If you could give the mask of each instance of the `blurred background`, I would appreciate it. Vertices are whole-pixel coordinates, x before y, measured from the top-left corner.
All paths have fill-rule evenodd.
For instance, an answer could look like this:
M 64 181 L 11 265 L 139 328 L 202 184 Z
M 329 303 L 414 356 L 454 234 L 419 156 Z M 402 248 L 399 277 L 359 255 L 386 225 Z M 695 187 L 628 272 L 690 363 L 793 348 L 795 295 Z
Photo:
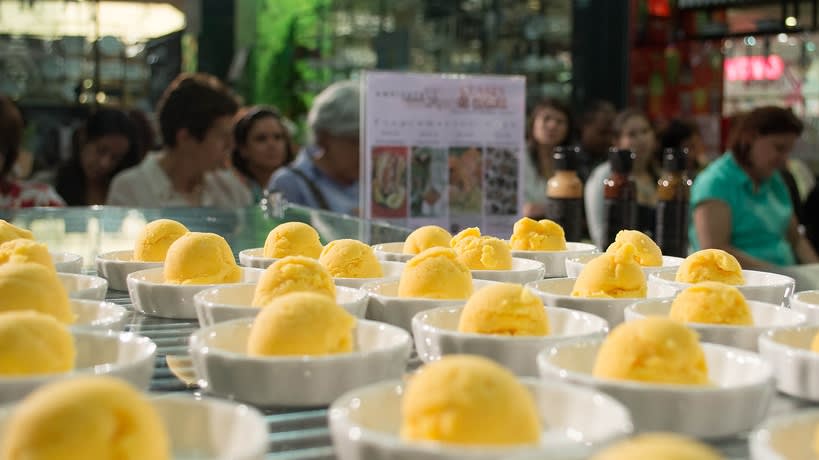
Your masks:
M 658 126 L 677 116 L 698 122 L 710 155 L 721 153 L 732 115 L 768 103 L 791 106 L 810 126 L 795 154 L 818 172 L 819 162 L 809 156 L 819 142 L 819 66 L 817 62 L 817 0 L 189 0 L 151 1 L 71 0 L 0 0 L 0 90 L 17 100 L 27 121 L 26 151 L 17 168 L 19 176 L 54 165 L 69 155 L 72 131 L 95 104 L 115 105 L 151 113 L 161 92 L 179 71 L 210 71 L 229 83 L 247 104 L 274 104 L 303 130 L 303 120 L 313 96 L 331 82 L 357 76 L 366 69 L 526 75 L 529 103 L 548 96 L 566 100 L 578 111 L 598 99 L 644 109 Z

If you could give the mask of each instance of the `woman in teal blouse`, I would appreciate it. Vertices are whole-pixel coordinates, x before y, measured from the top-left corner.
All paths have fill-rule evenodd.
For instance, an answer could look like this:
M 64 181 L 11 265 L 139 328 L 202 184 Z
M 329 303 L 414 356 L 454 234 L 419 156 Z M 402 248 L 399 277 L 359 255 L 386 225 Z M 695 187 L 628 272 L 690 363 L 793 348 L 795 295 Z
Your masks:
M 689 230 L 690 241 L 693 249 L 716 248 L 725 250 L 734 255 L 745 269 L 771 270 L 773 266 L 781 266 L 819 262 L 814 249 L 798 228 L 788 190 L 779 172 L 784 167 L 795 142 L 802 133 L 803 124 L 790 110 L 776 107 L 763 107 L 754 110 L 740 120 L 732 136 L 729 151 L 711 164 L 696 177 L 691 192 L 692 219 Z

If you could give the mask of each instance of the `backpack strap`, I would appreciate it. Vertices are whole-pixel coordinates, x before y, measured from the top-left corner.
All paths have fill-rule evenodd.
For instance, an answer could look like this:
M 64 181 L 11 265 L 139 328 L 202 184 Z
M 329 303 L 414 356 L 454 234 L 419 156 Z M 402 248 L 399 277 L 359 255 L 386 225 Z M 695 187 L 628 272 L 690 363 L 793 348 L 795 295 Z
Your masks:
M 284 168 L 293 173 L 301 179 L 305 184 L 308 188 L 318 204 L 320 209 L 325 210 L 329 210 L 330 208 L 326 199 L 323 193 L 315 183 L 303 172 L 296 168 L 288 166 Z

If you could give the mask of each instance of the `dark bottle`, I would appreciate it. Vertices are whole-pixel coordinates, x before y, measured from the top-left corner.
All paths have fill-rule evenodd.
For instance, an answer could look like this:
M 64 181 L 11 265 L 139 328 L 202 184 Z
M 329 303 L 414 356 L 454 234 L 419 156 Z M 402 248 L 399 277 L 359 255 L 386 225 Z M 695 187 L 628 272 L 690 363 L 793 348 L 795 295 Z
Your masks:
M 658 181 L 657 192 L 657 206 L 655 240 L 665 256 L 687 257 L 688 249 L 688 227 L 689 219 L 688 214 L 690 190 L 692 182 L 687 174 L 688 153 L 686 149 L 677 149 L 669 148 L 664 151 L 663 158 L 663 173 Z
M 604 180 L 604 201 L 603 244 L 601 249 L 605 250 L 614 240 L 619 231 L 625 229 L 635 229 L 637 225 L 638 210 L 636 198 L 636 184 L 631 174 L 635 158 L 635 154 L 629 150 L 623 149 L 611 148 L 608 155 L 611 171 L 609 177 Z
M 570 242 L 577 242 L 582 239 L 583 227 L 583 185 L 577 174 L 578 148 L 564 147 L 555 147 L 553 155 L 553 162 L 556 173 L 548 180 L 546 188 L 546 202 L 545 217 L 556 222 L 563 228 L 566 240 Z

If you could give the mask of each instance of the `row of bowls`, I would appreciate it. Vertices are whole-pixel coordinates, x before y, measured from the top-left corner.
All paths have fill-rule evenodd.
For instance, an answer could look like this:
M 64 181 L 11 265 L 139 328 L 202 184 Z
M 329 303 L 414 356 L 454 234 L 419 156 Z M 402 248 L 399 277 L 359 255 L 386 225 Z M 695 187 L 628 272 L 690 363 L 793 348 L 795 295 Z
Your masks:
M 696 435 L 710 437 L 728 435 L 718 430 L 726 430 L 726 425 L 733 423 L 743 423 L 747 430 L 752 428 L 765 414 L 770 396 L 773 392 L 771 373 L 763 370 L 765 363 L 752 354 L 730 349 L 716 345 L 705 344 L 706 352 L 711 367 L 712 379 L 715 383 L 736 386 L 743 390 L 743 396 L 739 396 L 740 392 L 730 393 L 731 388 L 719 388 L 695 389 L 695 395 L 685 394 L 682 402 L 685 406 L 687 416 L 691 413 L 710 414 L 717 410 L 721 414 L 729 413 L 734 414 L 728 422 L 723 418 L 716 430 L 702 427 L 701 421 L 706 419 L 699 419 L 694 415 L 683 420 L 671 421 L 672 425 L 675 423 L 682 424 L 686 423 L 700 427 L 705 432 L 704 434 L 689 432 L 684 429 L 665 428 L 660 424 L 657 429 L 670 429 Z M 342 458 L 377 458 L 366 456 L 364 452 L 372 452 L 372 446 L 364 448 L 368 443 L 382 444 L 392 450 L 396 448 L 395 443 L 402 444 L 389 434 L 396 434 L 394 430 L 385 437 L 383 431 L 390 427 L 395 428 L 398 414 L 382 408 L 397 407 L 402 389 L 401 382 L 382 383 L 356 390 L 352 393 L 337 400 L 331 411 L 331 423 L 334 440 Z M 593 363 L 593 359 L 587 359 L 584 365 L 581 356 L 589 357 L 596 353 L 596 347 L 602 339 L 604 332 L 597 338 L 584 336 L 583 340 L 564 343 L 558 343 L 541 352 L 537 360 L 541 375 L 562 378 L 573 383 L 581 383 L 594 386 L 594 384 L 582 381 L 583 373 L 582 365 L 590 366 L 589 362 Z M 626 404 L 631 409 L 634 422 L 639 429 L 655 429 L 651 424 L 649 428 L 644 423 L 646 419 L 653 423 L 660 421 L 678 418 L 681 413 L 674 410 L 681 405 L 680 398 L 676 398 L 671 394 L 675 390 L 685 392 L 689 387 L 671 389 L 666 386 L 658 386 L 658 391 L 657 401 L 666 401 L 666 406 L 646 403 L 647 393 L 638 390 L 635 403 L 640 402 L 638 408 L 648 409 L 648 414 L 643 410 L 636 413 L 632 404 Z M 784 331 L 772 331 L 764 335 L 760 340 L 760 346 L 765 353 L 764 343 L 768 340 L 778 343 L 784 341 L 783 348 L 807 348 L 806 341 L 808 345 L 817 328 L 802 327 L 798 329 L 802 338 L 800 343 L 794 335 L 782 335 Z M 422 313 L 416 316 L 416 323 L 422 323 L 419 317 L 425 315 L 429 318 L 436 318 L 444 323 L 452 324 L 460 309 L 456 307 L 447 307 Z M 553 329 L 557 332 L 561 326 L 560 314 L 579 316 L 586 320 L 597 319 L 599 324 L 603 322 L 591 315 L 584 315 L 578 312 L 569 312 L 555 308 L 550 308 L 549 314 L 552 321 Z M 575 408 L 568 412 L 574 415 L 575 419 L 580 416 L 576 413 L 590 414 L 586 421 L 573 419 L 568 426 L 582 426 L 584 422 L 591 429 L 595 417 L 600 417 L 601 413 L 590 408 L 583 410 Z M 633 310 L 634 315 L 644 314 L 652 312 L 651 308 L 667 308 L 668 300 L 663 301 L 654 301 L 653 307 L 649 308 L 652 301 L 643 302 L 641 307 L 650 309 L 642 312 L 635 305 L 626 310 L 626 319 L 633 319 L 628 312 Z M 211 354 L 214 349 L 218 349 L 219 333 L 212 330 L 208 331 L 209 327 L 197 332 L 191 338 L 191 353 L 195 356 L 194 349 L 196 334 L 205 335 L 216 341 L 207 346 Z M 566 391 L 568 387 L 561 389 L 561 385 L 552 383 L 531 383 L 530 387 L 540 402 L 541 395 L 545 390 L 540 389 L 550 387 L 556 391 Z M 369 329 L 371 333 L 377 328 L 384 332 L 388 333 L 398 334 L 399 330 L 383 324 L 372 324 L 366 321 L 361 321 L 362 329 Z M 626 421 L 615 428 L 616 422 L 608 427 L 610 437 L 617 433 L 622 434 L 630 422 Z M 746 411 L 737 411 L 735 407 L 743 401 L 756 401 L 756 412 L 749 406 Z M 555 371 L 554 359 L 559 363 L 561 356 L 569 363 L 581 368 L 559 368 Z M 616 417 L 617 407 L 610 405 L 606 408 L 609 419 L 623 422 L 623 417 Z M 230 322 L 230 327 L 249 327 L 250 320 L 244 319 Z M 439 447 L 435 447 L 436 456 L 428 458 L 462 458 L 461 453 L 453 452 L 451 457 L 443 457 L 439 455 L 442 451 Z M 409 446 L 404 445 L 398 450 L 408 448 L 410 452 L 418 453 L 416 447 L 422 450 L 430 447 Z M 285 388 L 292 385 L 279 380 L 272 385 Z M 237 354 L 243 354 L 244 348 L 244 341 L 237 339 L 241 346 Z M 752 301 L 752 307 L 777 309 L 777 307 L 756 305 Z M 805 358 L 811 358 L 810 352 L 806 350 L 802 351 L 796 350 L 797 354 L 801 353 L 806 354 Z M 549 445 L 553 447 L 560 445 L 551 442 L 558 438 L 549 436 Z M 606 393 L 612 394 L 613 390 L 595 386 Z M 332 379 L 321 379 L 327 382 L 337 378 L 336 373 L 331 373 Z M 605 406 L 605 399 L 593 398 Z M 240 335 L 232 332 L 221 338 Z M 217 324 L 211 327 L 227 327 L 227 324 Z M 367 372 L 364 368 L 359 367 L 357 373 Z M 555 402 L 551 400 L 549 406 L 553 411 Z M 617 399 L 623 401 L 626 397 L 618 394 Z M 760 434 L 752 439 L 756 440 L 761 439 L 764 435 Z M 403 372 L 404 361 L 402 362 L 398 372 Z M 558 434 L 561 424 L 548 424 L 558 428 Z M 371 344 L 382 339 L 374 339 L 370 337 Z M 561 446 L 560 451 L 568 452 L 565 446 Z M 249 380 L 242 378 L 234 377 L 236 381 Z M 251 371 L 250 376 L 257 377 L 257 373 Z M 699 405 L 691 405 L 693 401 L 700 401 Z M 405 458 L 424 458 L 411 455 Z M 416 330 L 416 346 L 418 346 L 418 334 Z M 354 432 L 358 432 L 359 436 L 349 436 Z M 786 350 L 788 354 L 793 354 L 794 350 Z M 204 379 L 205 387 L 209 383 L 208 379 Z M 572 400 L 563 394 L 562 399 Z M 589 399 L 588 395 L 583 395 L 582 399 Z M 756 366 L 754 373 L 749 371 Z M 795 333 L 793 329 L 786 332 Z M 573 349 L 570 344 L 577 345 Z M 745 380 L 737 376 L 745 376 Z M 669 403 L 676 399 L 677 403 Z M 202 374 L 197 368 L 197 374 Z M 723 406 L 727 410 L 720 410 Z M 605 427 L 598 427 L 604 431 Z M 371 438 L 368 433 L 376 437 Z M 544 280 L 544 282 L 557 280 Z M 747 394 L 754 391 L 758 393 Z M 347 294 L 353 295 L 348 290 Z M 228 287 L 216 289 L 228 289 Z M 539 347 L 543 349 L 543 343 Z M 819 376 L 818 372 L 813 374 Z M 687 399 L 692 397 L 696 399 Z M 691 407 L 696 409 L 687 409 Z
M 599 443 L 630 433 L 632 424 L 639 430 L 669 430 L 707 438 L 724 437 L 754 428 L 765 416 L 774 391 L 770 365 L 753 353 L 712 344 L 704 344 L 714 386 L 700 387 L 643 384 L 595 379 L 590 374 L 602 337 L 559 342 L 542 350 L 536 359 L 542 381 L 524 380 L 534 395 L 548 431 L 544 443 L 532 452 L 522 451 L 515 454 L 564 452 L 565 458 L 580 458 Z M 294 406 L 293 391 L 315 395 L 323 391 L 332 391 L 327 397 L 334 401 L 330 413 L 332 433 L 342 459 L 419 458 L 474 458 L 458 450 L 401 442 L 396 435 L 400 420 L 400 399 L 403 389 L 402 378 L 411 345 L 407 332 L 396 327 L 369 321 L 360 321 L 356 331 L 357 352 L 351 354 L 314 358 L 249 358 L 244 353 L 244 344 L 252 319 L 247 318 L 218 324 L 194 332 L 189 341 L 195 369 L 204 389 L 217 394 L 260 405 L 270 405 L 251 400 L 252 394 L 230 394 L 245 387 L 266 397 L 283 398 L 279 405 Z M 144 390 L 150 381 L 156 346 L 148 339 L 127 333 L 74 330 L 78 351 L 78 371 L 119 376 Z M 800 328 L 804 347 L 819 328 Z M 553 310 L 548 312 L 552 319 L 578 313 Z M 776 333 L 768 332 L 759 342 L 780 340 Z M 327 401 L 304 400 L 304 405 L 326 405 Z M 475 458 L 493 458 L 489 453 L 475 451 Z M 389 457 L 396 449 L 406 453 L 407 457 Z M 14 382 L 4 381 L 4 395 Z M 582 436 L 584 443 L 577 443 L 576 436 Z M 327 387 L 337 386 L 335 393 Z

